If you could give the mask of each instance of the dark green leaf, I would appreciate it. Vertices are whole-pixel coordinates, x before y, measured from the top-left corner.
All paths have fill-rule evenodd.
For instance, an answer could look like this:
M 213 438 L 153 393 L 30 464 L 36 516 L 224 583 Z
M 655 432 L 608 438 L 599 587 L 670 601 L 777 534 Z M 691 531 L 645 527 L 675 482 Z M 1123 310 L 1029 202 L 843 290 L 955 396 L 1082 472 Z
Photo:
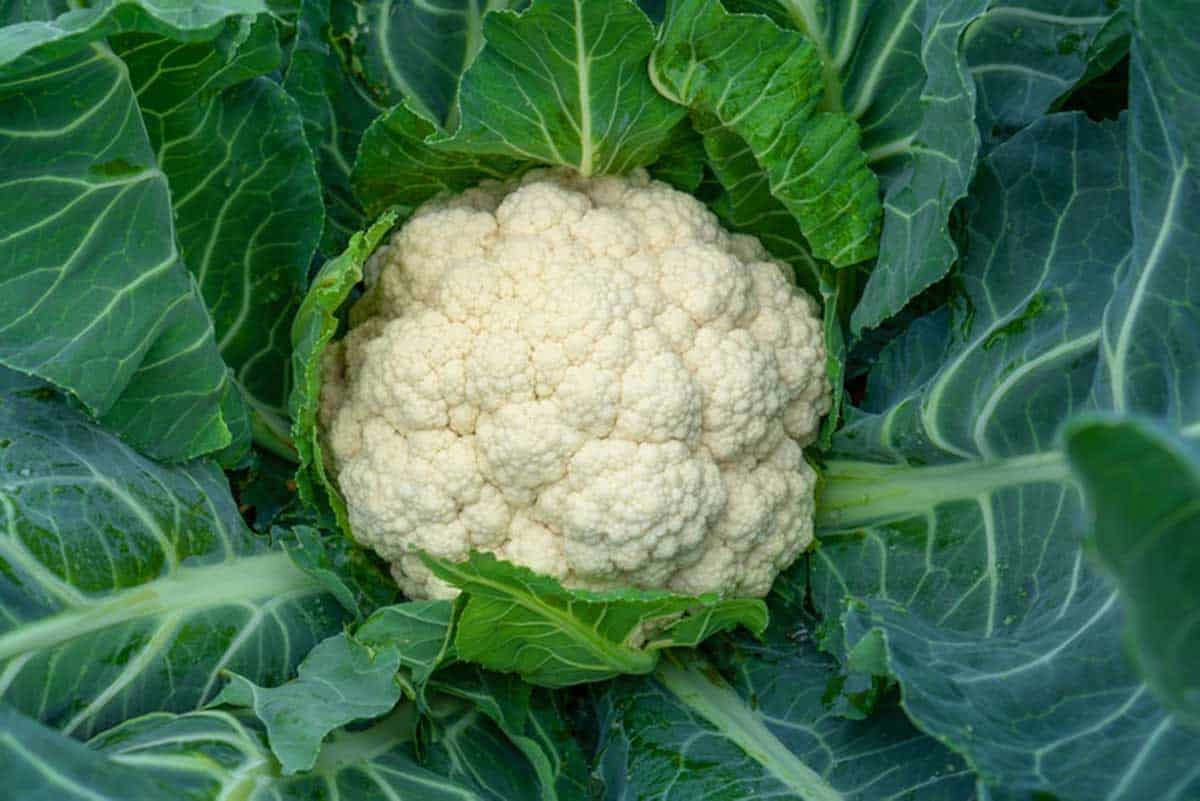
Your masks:
M 986 146 L 993 146 L 1046 113 L 1057 100 L 1085 78 L 1092 62 L 1092 43 L 1115 14 L 1111 0 L 1023 0 L 1019 2 L 1003 1 L 992 5 L 984 15 L 965 30 L 962 45 L 977 91 L 977 122 Z
M 0 285 L 0 363 L 37 376 L 71 392 L 107 425 L 158 459 L 179 460 L 219 450 L 233 441 L 221 407 L 229 402 L 227 370 L 217 349 L 210 320 L 194 284 L 178 258 L 167 180 L 157 166 L 124 64 L 102 45 L 95 45 L 66 60 L 19 78 L 0 80 L 0 162 L 5 165 L 0 187 Z
M 488 797 L 470 786 L 422 768 L 413 755 L 414 715 L 406 706 L 364 730 L 335 732 L 324 745 L 312 771 L 292 776 L 283 775 L 268 747 L 260 724 L 251 715 L 212 710 L 176 716 L 160 712 L 134 719 L 107 731 L 85 746 L 0 707 L 0 766 L 7 780 L 20 783 L 21 798 L 27 801 L 160 801 L 185 798 L 191 801 L 309 801 L 341 798 L 356 801 L 392 801 L 415 798 L 424 801 L 474 801 Z M 501 777 L 477 774 L 479 782 L 498 786 Z M 471 737 L 465 729 L 459 736 Z
M 1135 412 L 1166 421 L 1169 427 L 1194 436 L 1200 433 L 1200 383 L 1193 378 L 1200 372 L 1200 336 L 1195 335 L 1200 313 L 1200 200 L 1200 18 L 1179 8 L 1138 2 L 1131 4 L 1133 35 L 1131 49 L 1128 157 L 1133 188 L 1129 196 L 1133 230 L 1131 258 L 1113 275 L 1115 286 L 1102 333 L 1102 366 L 1097 384 L 1097 404 L 1120 412 Z
M 398 653 L 401 667 L 408 672 L 401 677 L 409 684 L 409 692 L 420 700 L 424 700 L 424 689 L 434 672 L 450 658 L 453 603 L 445 600 L 410 601 L 380 609 L 355 631 L 355 639 L 377 650 L 390 649 Z
M 835 674 L 835 662 L 812 647 L 774 636 L 768 644 L 725 646 L 733 682 L 699 659 L 665 659 L 651 679 L 616 681 L 602 698 L 600 772 L 607 786 L 606 798 L 651 801 L 681 798 L 734 801 L 773 797 L 817 801 L 871 801 L 888 798 L 957 801 L 970 798 L 974 780 L 960 759 L 934 740 L 917 732 L 899 709 L 892 706 L 866 721 L 851 721 L 833 714 L 822 701 L 826 684 Z
M 499 801 L 527 797 L 553 801 L 571 801 L 594 795 L 589 789 L 589 769 L 577 740 L 573 738 L 563 711 L 557 701 L 562 697 L 530 686 L 515 676 L 488 672 L 473 666 L 460 665 L 439 673 L 433 684 L 442 695 L 434 700 L 428 717 L 429 763 L 453 778 L 471 782 L 471 774 L 512 776 L 512 789 L 503 789 L 491 783 L 479 787 Z M 458 734 L 445 736 L 462 725 L 460 715 L 479 721 Z M 506 766 L 504 771 L 479 767 L 490 762 Z M 469 702 L 469 707 L 451 702 L 449 696 Z
M 350 174 L 366 127 L 385 110 L 352 76 L 334 39 L 336 24 L 331 18 L 331 0 L 302 0 L 301 12 L 283 86 L 296 101 L 303 119 L 307 141 L 315 156 L 325 202 L 325 224 L 320 247 L 322 255 L 333 257 L 343 250 L 352 234 L 366 226 L 367 220 L 350 187 Z M 354 10 L 349 3 L 339 3 L 337 7 L 343 17 Z
M 262 18 L 248 27 L 235 26 L 211 43 L 186 46 L 157 37 L 127 36 L 114 41 L 115 52 L 126 62 L 157 160 L 169 183 L 183 261 L 196 278 L 213 321 L 218 347 L 255 414 L 278 421 L 276 427 L 286 431 L 286 400 L 290 387 L 288 327 L 303 294 L 309 264 L 320 235 L 323 213 L 312 153 L 305 142 L 298 107 L 275 82 L 258 76 L 277 67 L 281 57 L 273 22 Z
M 1075 422 L 1067 431 L 1066 454 L 1081 481 L 1091 515 L 1095 553 L 1106 570 L 1116 579 L 1125 611 L 1128 649 L 1131 657 L 1166 704 L 1194 723 L 1200 724 L 1200 678 L 1195 671 L 1200 662 L 1200 498 L 1200 454 L 1195 443 L 1175 437 L 1141 421 L 1106 418 L 1087 418 Z
M 364 553 L 339 532 L 326 535 L 308 525 L 298 525 L 289 530 L 272 530 L 272 536 L 281 541 L 296 564 L 316 581 L 340 603 L 344 609 L 358 620 L 383 604 L 394 600 L 397 592 L 394 582 Z
M 354 32 L 355 47 L 364 77 L 374 94 L 389 106 L 405 101 L 425 118 L 453 130 L 460 79 L 483 45 L 483 19 L 488 12 L 501 9 L 518 9 L 528 4 L 523 0 L 439 0 L 435 4 L 409 0 L 361 0 Z
M 652 177 L 665 182 L 684 193 L 695 194 L 704 182 L 706 157 L 703 140 L 695 131 L 687 120 L 677 126 L 661 157 L 650 166 L 649 171 Z
M 1186 799 L 1200 790 L 1193 756 L 1200 747 L 1200 734 L 1185 729 L 1161 707 L 1123 655 L 1118 596 L 1083 556 L 1082 502 L 1056 438 L 1062 423 L 1113 394 L 1094 390 L 1106 327 L 1136 331 L 1145 343 L 1189 343 L 1194 321 L 1131 318 L 1123 311 L 1124 285 L 1178 286 L 1184 263 L 1160 261 L 1161 274 L 1131 262 L 1137 239 L 1130 228 L 1132 166 L 1126 159 L 1126 124 L 1094 124 L 1078 113 L 1044 118 L 998 147 L 983 161 L 968 209 L 967 258 L 953 305 L 922 319 L 884 350 L 868 381 L 868 411 L 855 411 L 826 463 L 818 506 L 820 547 L 812 563 L 813 601 L 830 621 L 845 613 L 846 648 L 882 636 L 886 669 L 901 683 L 905 709 L 921 728 L 953 745 L 990 784 L 1052 794 L 1063 799 Z M 1159 399 L 1184 399 L 1186 389 L 1152 395 L 1147 389 L 1190 385 L 1156 363 L 1138 357 L 1138 370 L 1119 377 L 1120 392 L 1152 409 Z M 1114 371 L 1101 369 L 1099 386 L 1105 386 Z
M 259 0 L 229 0 L 200 4 L 184 0 L 168 0 L 151 4 L 137 0 L 101 0 L 83 5 L 60 0 L 33 2 L 26 0 L 2 0 L 0 6 L 0 81 L 23 72 L 43 70 L 47 65 L 73 54 L 106 37 L 124 33 L 153 33 L 181 41 L 202 41 L 211 39 L 221 31 L 226 20 L 235 17 L 287 11 L 287 2 L 270 3 Z
M 223 476 L 213 464 L 199 461 L 167 468 L 147 460 L 57 400 L 36 392 L 0 398 L 0 505 L 7 509 L 7 527 L 0 535 L 0 698 L 27 713 L 76 735 L 88 735 L 134 715 L 153 710 L 182 711 L 199 707 L 219 689 L 218 670 L 230 669 L 266 683 L 282 681 L 315 642 L 339 630 L 346 617 L 333 599 L 280 550 L 271 550 L 242 523 Z
M 481 156 L 453 152 L 445 145 L 427 143 L 427 138 L 435 135 L 436 127 L 401 103 L 376 121 L 366 131 L 350 178 L 356 195 L 370 213 L 376 214 L 392 206 L 401 206 L 409 211 L 440 194 L 461 192 L 487 179 L 503 179 L 516 176 L 529 166 L 506 156 L 485 155 Z

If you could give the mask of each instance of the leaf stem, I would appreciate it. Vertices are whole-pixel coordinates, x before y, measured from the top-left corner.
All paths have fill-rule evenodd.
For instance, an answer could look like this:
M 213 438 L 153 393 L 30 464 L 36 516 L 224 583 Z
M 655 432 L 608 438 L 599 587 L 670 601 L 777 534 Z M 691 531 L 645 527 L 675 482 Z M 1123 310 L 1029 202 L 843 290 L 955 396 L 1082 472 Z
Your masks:
M 170 575 L 139 586 L 117 591 L 92 603 L 64 610 L 38 621 L 0 635 L 0 662 L 24 654 L 48 649 L 74 638 L 137 619 L 233 605 L 261 599 L 274 599 L 286 594 L 307 590 L 315 594 L 323 591 L 318 582 L 295 565 L 285 552 L 274 552 L 260 555 L 240 557 L 235 561 L 201 566 L 180 568 Z
M 830 461 L 825 463 L 816 500 L 816 524 L 819 529 L 841 530 L 923 514 L 948 501 L 979 499 L 1004 488 L 1041 483 L 1062 483 L 1069 480 L 1069 472 L 1061 452 L 1051 451 L 1043 453 L 992 461 L 919 467 L 858 461 Z
M 790 751 L 767 726 L 762 718 L 715 671 L 699 660 L 694 660 L 686 667 L 671 653 L 659 663 L 655 677 L 687 707 L 714 726 L 718 735 L 731 741 L 804 801 L 844 801 L 844 797 L 821 776 Z
M 290 424 L 278 414 L 254 400 L 248 393 L 242 394 L 248 403 L 252 437 L 256 445 L 294 464 L 299 464 L 300 460 L 297 450 L 290 436 Z
M 313 770 L 324 775 L 335 775 L 347 765 L 372 761 L 404 743 L 412 740 L 415 735 L 417 716 L 415 705 L 409 702 L 401 702 L 394 711 L 369 728 L 358 731 L 337 730 L 322 747 Z

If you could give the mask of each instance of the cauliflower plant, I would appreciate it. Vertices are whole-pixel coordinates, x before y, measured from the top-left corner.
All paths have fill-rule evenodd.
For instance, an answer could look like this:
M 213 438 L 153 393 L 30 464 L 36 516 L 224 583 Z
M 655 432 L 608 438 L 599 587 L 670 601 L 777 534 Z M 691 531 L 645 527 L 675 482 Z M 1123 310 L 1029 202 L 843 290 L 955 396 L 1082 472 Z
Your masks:
M 412 598 L 449 597 L 456 591 L 425 569 L 416 550 L 456 560 L 479 549 L 558 578 L 568 586 L 602 589 L 625 586 L 741 596 L 764 596 L 776 575 L 812 541 L 814 474 L 801 455 L 831 405 L 818 304 L 788 281 L 789 271 L 750 236 L 727 233 L 699 200 L 639 174 L 594 178 L 542 170 L 514 183 L 488 185 L 424 206 L 367 260 L 368 292 L 353 310 L 351 332 L 328 352 L 320 416 L 354 536 L 390 562 L 403 591 Z

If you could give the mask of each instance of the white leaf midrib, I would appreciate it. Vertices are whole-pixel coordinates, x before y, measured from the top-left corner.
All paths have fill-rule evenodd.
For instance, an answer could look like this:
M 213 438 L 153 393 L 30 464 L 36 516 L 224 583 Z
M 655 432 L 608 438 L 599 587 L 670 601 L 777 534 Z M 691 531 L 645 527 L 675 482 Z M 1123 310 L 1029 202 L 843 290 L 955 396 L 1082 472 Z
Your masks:
M 271 598 L 284 594 L 311 589 L 314 593 L 321 592 L 317 582 L 296 566 L 285 552 L 274 552 L 211 565 L 180 568 L 169 576 L 138 586 L 115 592 L 96 602 L 67 608 L 55 614 L 0 635 L 0 662 L 24 654 L 49 649 L 80 636 L 131 621 L 171 614 L 183 614 L 235 604 Z

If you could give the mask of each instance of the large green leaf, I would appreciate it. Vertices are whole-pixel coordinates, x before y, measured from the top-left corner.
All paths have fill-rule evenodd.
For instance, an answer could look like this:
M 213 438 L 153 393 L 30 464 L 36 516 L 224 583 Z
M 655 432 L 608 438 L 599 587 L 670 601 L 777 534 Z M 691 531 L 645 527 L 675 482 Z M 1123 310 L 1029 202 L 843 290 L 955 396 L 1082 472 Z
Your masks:
M 603 695 L 599 725 L 602 750 L 598 762 L 609 800 L 636 801 L 701 798 L 713 801 L 739 801 L 772 797 L 813 801 L 872 801 L 895 798 L 956 801 L 972 798 L 973 777 L 959 758 L 933 739 L 919 733 L 894 704 L 861 722 L 838 716 L 826 703 L 827 685 L 837 677 L 836 663 L 809 643 L 794 641 L 778 630 L 764 643 L 722 643 L 726 674 L 695 658 L 666 659 L 651 678 L 615 682 Z
M 731 0 L 731 7 L 764 12 L 779 22 L 806 33 L 815 44 L 825 76 L 824 108 L 844 112 L 857 122 L 868 163 L 879 176 L 884 194 L 880 254 L 852 321 L 855 333 L 875 326 L 900 311 L 908 301 L 947 272 L 958 255 L 947 223 L 953 206 L 965 196 L 974 170 L 980 141 L 975 121 L 975 91 L 960 44 L 965 29 L 991 5 L 985 0 Z
M 0 363 L 38 376 L 68 390 L 113 429 L 155 457 L 174 461 L 218 450 L 233 441 L 221 405 L 231 402 L 227 371 L 218 352 L 210 320 L 193 282 L 178 258 L 167 179 L 157 165 L 124 64 L 104 45 L 93 45 L 69 58 L 16 78 L 0 79 L 0 190 Z
M 1086 418 L 1071 426 L 1066 445 L 1067 455 L 1082 484 L 1092 516 L 1095 552 L 1108 572 L 1116 578 L 1125 611 L 1129 654 L 1164 702 L 1194 723 L 1200 723 L 1200 680 L 1195 671 L 1200 662 L 1200 508 L 1200 450 L 1195 443 L 1175 437 L 1144 423 L 1108 418 Z
M 159 712 L 134 719 L 101 734 L 86 747 L 0 706 L 0 768 L 27 801 L 158 801 L 187 798 L 191 801 L 314 801 L 341 798 L 356 801 L 395 801 L 400 798 L 427 801 L 474 801 L 490 797 L 471 787 L 420 767 L 413 753 L 414 720 L 411 709 L 404 708 L 363 731 L 338 731 L 324 747 L 313 771 L 295 776 L 281 775 L 258 724 L 251 717 L 220 711 L 195 712 L 177 716 Z
M 527 798 L 542 801 L 572 801 L 594 797 L 589 774 L 589 766 L 556 698 L 543 690 L 534 689 L 517 679 L 472 668 L 453 671 L 444 681 L 435 682 L 443 692 L 433 696 L 419 730 L 426 765 L 441 774 L 477 788 L 482 795 L 495 801 L 520 801 Z
M 450 141 L 454 149 L 469 153 L 497 155 L 572 168 L 584 175 L 625 172 L 656 160 L 685 111 L 660 96 L 645 69 L 655 39 L 651 22 L 632 0 L 616 0 L 600 3 L 583 0 L 536 0 L 524 12 L 494 11 L 483 18 L 484 47 L 463 77 L 458 99 L 460 114 L 459 127 Z
M 308 143 L 315 155 L 325 202 L 325 224 L 320 248 L 323 255 L 331 257 L 343 250 L 351 235 L 366 226 L 366 218 L 350 187 L 350 174 L 363 133 L 371 122 L 385 110 L 353 76 L 345 62 L 345 56 L 334 38 L 344 18 L 353 12 L 350 3 L 339 3 L 332 9 L 330 0 L 303 0 L 295 39 L 290 56 L 283 87 L 295 100 L 301 111 Z
M 826 89 L 823 65 L 816 47 L 805 37 L 758 15 L 730 15 L 717 0 L 679 0 L 670 4 L 650 70 L 660 91 L 689 108 L 711 156 L 738 150 L 734 138 L 745 142 L 769 182 L 771 192 L 797 221 L 814 256 L 842 267 L 873 257 L 877 253 L 880 211 L 877 182 L 859 145 L 859 129 L 847 115 L 820 110 Z
M 988 783 L 1068 799 L 1188 799 L 1200 790 L 1194 759 L 1200 740 L 1164 711 L 1123 655 L 1118 596 L 1084 556 L 1081 496 L 1071 481 L 1056 437 L 1064 420 L 1098 402 L 1094 388 L 1105 326 L 1126 327 L 1120 286 L 1150 277 L 1131 257 L 1130 184 L 1137 176 L 1125 154 L 1129 121 L 1100 125 L 1077 114 L 1045 118 L 996 148 L 981 166 L 968 209 L 968 251 L 960 276 L 965 291 L 951 306 L 920 320 L 887 348 L 869 378 L 866 404 L 836 440 L 818 503 L 820 548 L 812 563 L 812 597 L 823 614 L 836 621 L 852 596 L 844 626 L 849 647 L 874 637 L 885 669 L 901 682 L 905 709 L 919 726 L 960 750 Z M 1120 382 L 1127 389 L 1190 385 L 1162 375 L 1160 364 L 1142 362 Z M 1197 321 L 1158 320 L 1157 337 L 1184 343 Z M 1178 281 L 1189 268 L 1176 264 L 1169 272 Z
M 460 79 L 483 45 L 483 21 L 486 14 L 494 10 L 523 8 L 527 0 L 433 0 L 429 2 L 414 0 L 361 0 L 357 6 L 357 17 L 353 25 L 355 49 L 362 73 L 373 94 L 389 106 L 405 101 L 425 118 L 453 129 Z
M 0 534 L 0 699 L 31 715 L 76 735 L 86 735 L 151 710 L 182 711 L 199 707 L 220 688 L 218 670 L 231 669 L 267 684 L 282 681 L 314 643 L 338 630 L 347 616 L 320 583 L 245 528 L 221 471 L 206 461 L 166 468 L 144 458 L 44 390 L 28 390 L 0 398 L 0 503 L 7 524 Z
M 1200 18 L 1173 4 L 1131 3 L 1132 26 L 1128 155 L 1132 182 L 1130 201 L 1133 231 L 1132 258 L 1114 277 L 1116 285 L 1102 332 L 1102 367 L 1097 383 L 1098 405 L 1120 412 L 1136 412 L 1164 420 L 1170 428 L 1200 435 L 1200 344 L 1195 332 L 1200 316 L 1200 172 Z
M 494 670 L 517 673 L 528 682 L 549 687 L 560 687 L 627 674 L 641 674 L 653 671 L 663 648 L 692 647 L 716 633 L 743 625 L 759 634 L 767 624 L 766 606 L 757 599 L 719 599 L 714 596 L 688 597 L 665 592 L 626 590 L 602 593 L 566 589 L 553 578 L 498 560 L 490 554 L 474 552 L 461 564 L 426 556 L 426 563 L 436 576 L 460 588 L 466 597 L 454 626 L 455 655 Z
M 1198 525 L 1188 514 L 1196 496 L 1195 440 L 1200 437 L 1200 339 L 1194 334 L 1200 322 L 1200 236 L 1195 224 L 1200 205 L 1200 20 L 1178 8 L 1135 2 L 1129 7 L 1132 27 L 1128 154 L 1133 188 L 1130 195 L 1133 236 L 1130 259 L 1114 277 L 1115 286 L 1101 333 L 1101 363 L 1095 390 L 1095 404 L 1119 412 L 1153 416 L 1175 433 L 1171 437 L 1132 424 L 1114 425 L 1105 440 L 1112 450 L 1144 463 L 1144 470 L 1120 474 L 1125 465 L 1099 463 L 1095 456 L 1097 429 L 1077 428 L 1068 444 L 1074 465 L 1081 471 L 1096 516 L 1096 546 L 1102 562 L 1115 574 L 1125 602 L 1135 658 L 1157 691 L 1194 721 L 1200 719 L 1200 681 L 1196 674 L 1195 636 L 1187 637 L 1199 614 L 1194 584 L 1200 562 L 1196 549 Z M 1140 510 L 1142 526 L 1130 525 L 1128 514 Z M 1159 603 L 1166 611 L 1150 618 Z
M 267 18 L 251 23 L 242 19 L 212 43 L 185 46 L 162 38 L 139 35 L 119 37 L 113 47 L 127 65 L 160 167 L 168 179 L 183 260 L 198 282 L 214 324 L 218 347 L 255 415 L 286 435 L 286 401 L 290 386 L 288 326 L 303 295 L 309 264 L 321 233 L 322 213 L 321 191 L 296 104 L 274 81 L 257 76 L 277 68 L 281 57 L 274 24 Z
M 168 0 L 152 3 L 141 0 L 102 0 L 84 5 L 61 0 L 0 0 L 0 80 L 28 71 L 41 71 L 48 65 L 108 36 L 138 32 L 159 34 L 180 41 L 204 41 L 216 36 L 230 17 L 273 13 L 282 16 L 289 12 L 287 0 L 268 2 L 261 0 L 223 0 L 200 4 L 186 0 Z
M 985 143 L 994 145 L 1047 112 L 1083 78 L 1090 68 L 1093 42 L 1113 17 L 1115 4 L 1105 0 L 1005 0 L 992 4 L 983 16 L 967 28 L 963 36 L 962 45 L 977 92 L 977 122 Z

